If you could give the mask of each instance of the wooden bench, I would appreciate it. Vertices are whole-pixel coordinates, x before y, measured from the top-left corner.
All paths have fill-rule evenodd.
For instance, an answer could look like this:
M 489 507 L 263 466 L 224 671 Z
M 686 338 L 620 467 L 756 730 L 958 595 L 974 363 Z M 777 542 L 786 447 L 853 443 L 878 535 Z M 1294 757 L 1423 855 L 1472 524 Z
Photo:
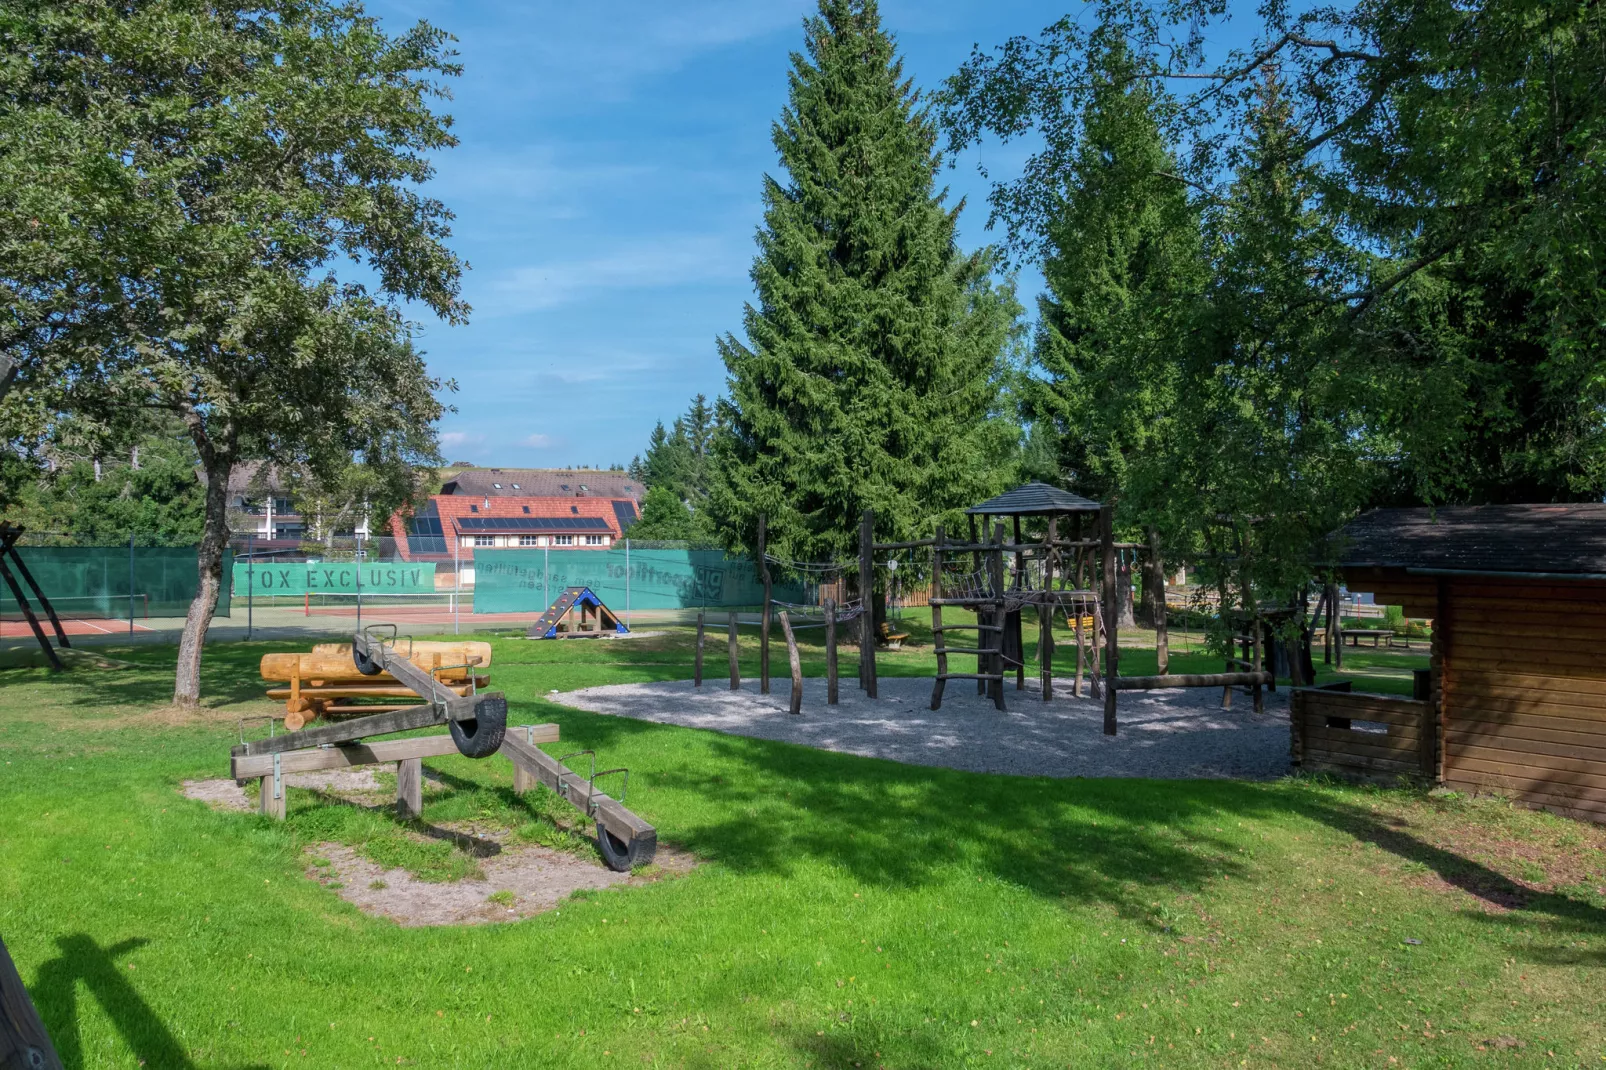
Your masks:
M 889 622 L 884 620 L 880 625 L 879 640 L 890 650 L 900 650 L 903 642 L 909 638 L 909 633 L 893 633 Z
M 1340 633 L 1341 641 L 1348 639 L 1350 646 L 1358 648 L 1360 638 L 1371 638 L 1373 648 L 1380 648 L 1384 637 L 1392 637 L 1395 633 L 1390 629 L 1342 629 Z
M 267 688 L 267 698 L 285 702 L 284 728 L 295 732 L 314 720 L 339 716 L 366 715 L 412 708 L 425 700 L 386 671 L 365 676 L 354 664 L 351 644 L 320 644 L 307 653 L 264 654 L 259 665 L 262 679 L 285 685 Z M 491 661 L 491 644 L 481 641 L 441 642 L 413 642 L 403 639 L 398 649 L 411 663 L 438 680 L 442 691 L 459 697 L 489 685 L 489 676 L 484 673 Z

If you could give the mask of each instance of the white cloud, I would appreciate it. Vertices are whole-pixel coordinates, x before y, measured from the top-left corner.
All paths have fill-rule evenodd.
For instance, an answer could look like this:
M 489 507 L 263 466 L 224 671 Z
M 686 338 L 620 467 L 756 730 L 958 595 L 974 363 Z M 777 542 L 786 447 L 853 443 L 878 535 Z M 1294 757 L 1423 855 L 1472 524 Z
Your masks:
M 723 280 L 738 280 L 746 276 L 751 252 L 714 237 L 700 235 L 668 238 L 626 245 L 596 257 L 515 268 L 492 284 L 491 311 L 518 312 L 552 308 L 578 301 L 598 290 L 667 288 Z
M 522 444 L 529 447 L 536 448 L 547 448 L 557 444 L 555 439 L 551 436 L 545 434 L 538 433 L 530 435 L 523 440 Z
M 439 437 L 439 441 L 442 446 L 458 448 L 469 446 L 478 446 L 484 442 L 484 435 L 455 431 L 443 432 Z

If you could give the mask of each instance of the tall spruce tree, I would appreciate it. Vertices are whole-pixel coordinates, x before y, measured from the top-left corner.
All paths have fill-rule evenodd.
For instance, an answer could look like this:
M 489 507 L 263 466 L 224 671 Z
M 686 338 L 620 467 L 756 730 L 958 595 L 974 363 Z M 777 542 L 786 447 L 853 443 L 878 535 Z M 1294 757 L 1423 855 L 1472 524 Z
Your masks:
M 861 510 L 876 509 L 878 537 L 907 538 L 997 490 L 1008 473 L 1019 428 L 998 413 L 1003 358 L 1020 312 L 1011 285 L 993 283 L 991 250 L 965 255 L 954 244 L 959 206 L 950 209 L 933 181 L 940 163 L 935 132 L 871 0 L 822 0 L 818 16 L 806 22 L 805 53 L 792 55 L 788 104 L 772 134 L 786 176 L 764 179 L 765 213 L 752 274 L 759 300 L 744 313 L 746 343 L 728 335 L 718 343 L 730 385 L 716 436 L 717 476 L 709 506 L 728 545 L 750 548 L 759 513 L 768 516 L 769 544 L 779 556 L 816 561 L 851 557 Z

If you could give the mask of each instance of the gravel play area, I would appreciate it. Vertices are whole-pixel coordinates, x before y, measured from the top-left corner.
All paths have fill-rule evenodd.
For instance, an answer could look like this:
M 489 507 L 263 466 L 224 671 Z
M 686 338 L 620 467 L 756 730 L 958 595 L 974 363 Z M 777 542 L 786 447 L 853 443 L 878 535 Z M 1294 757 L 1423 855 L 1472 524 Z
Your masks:
M 1103 702 L 1069 697 L 1069 683 L 1057 684 L 1054 698 L 1045 704 L 1034 680 L 1021 692 L 1008 681 L 1004 714 L 976 695 L 973 681 L 950 681 L 940 711 L 930 711 L 931 678 L 882 678 L 877 700 L 869 700 L 851 677 L 842 681 L 838 706 L 826 705 L 824 679 L 805 679 L 801 715 L 789 715 L 790 679 L 773 679 L 771 695 L 759 695 L 757 680 L 744 681 L 741 690 L 733 693 L 724 680 L 706 681 L 700 689 L 682 681 L 599 686 L 551 696 L 564 704 L 594 712 L 788 742 L 847 753 L 978 772 L 1052 776 L 1265 779 L 1285 774 L 1289 767 L 1290 734 L 1286 691 L 1265 694 L 1265 714 L 1255 716 L 1249 696 L 1237 692 L 1231 710 L 1222 710 L 1219 687 L 1121 693 L 1118 736 L 1102 735 Z

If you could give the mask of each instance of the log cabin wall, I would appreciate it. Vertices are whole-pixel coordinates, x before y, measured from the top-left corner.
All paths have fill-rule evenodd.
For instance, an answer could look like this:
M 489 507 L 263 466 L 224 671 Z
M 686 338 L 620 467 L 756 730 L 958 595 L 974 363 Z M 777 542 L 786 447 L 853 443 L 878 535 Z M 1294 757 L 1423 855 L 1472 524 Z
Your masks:
M 1444 744 L 1442 779 L 1446 785 L 1500 790 L 1532 803 L 1591 820 L 1606 822 L 1606 584 L 1583 582 L 1533 582 L 1458 577 L 1446 584 L 1442 614 L 1446 619 L 1441 685 Z
M 1401 605 L 1408 616 L 1434 619 L 1433 668 L 1441 740 L 1439 778 L 1446 786 L 1468 790 L 1492 790 L 1575 817 L 1606 823 L 1606 583 L 1588 580 L 1509 579 L 1474 576 L 1431 577 L 1393 569 L 1345 569 L 1346 581 L 1352 589 L 1372 592 L 1379 603 Z

